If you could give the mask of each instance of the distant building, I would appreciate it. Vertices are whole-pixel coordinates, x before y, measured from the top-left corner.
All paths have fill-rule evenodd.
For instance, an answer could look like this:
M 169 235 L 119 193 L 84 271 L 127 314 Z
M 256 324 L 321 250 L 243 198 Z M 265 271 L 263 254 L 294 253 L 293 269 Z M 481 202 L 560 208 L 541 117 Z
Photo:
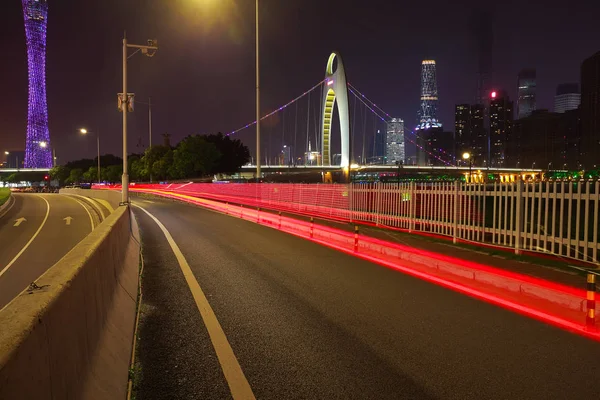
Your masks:
M 532 114 L 532 113 L 536 108 L 536 69 L 523 69 L 518 75 L 518 88 L 517 111 L 517 117 L 518 119 L 526 117 Z
M 394 118 L 387 123 L 386 142 L 386 164 L 395 164 L 396 162 L 404 164 L 405 160 L 404 125 L 404 121 L 399 118 Z
M 304 152 L 304 165 L 311 166 L 321 165 L 322 159 L 320 152 L 316 151 L 313 151 L 311 147 L 311 143 L 309 140 L 309 145 L 308 152 Z
M 582 155 L 581 160 L 582 166 L 589 168 L 599 164 L 600 146 L 600 52 L 598 52 L 582 63 L 581 70 L 581 151 Z
M 417 130 L 422 129 L 427 129 L 430 127 L 442 127 L 437 118 L 438 104 L 438 94 L 436 72 L 436 64 L 435 60 L 422 60 L 421 77 L 421 85 L 420 108 L 418 115 L 418 119 Z
M 462 158 L 460 156 L 463 152 L 472 152 L 472 138 L 470 126 L 470 116 L 471 106 L 468 104 L 460 104 L 455 106 L 455 130 L 454 137 L 456 150 L 454 154 L 457 156 L 457 161 L 461 162 Z
M 378 129 L 375 133 L 371 147 L 370 155 L 367 159 L 369 164 L 386 164 L 383 161 L 386 155 L 386 138 L 387 134 L 386 130 L 382 130 Z M 380 163 L 375 161 L 377 160 L 381 161 Z
M 511 140 L 512 130 L 514 117 L 513 116 L 513 103 L 505 92 L 492 92 L 490 104 L 490 119 L 489 136 L 490 150 L 490 162 L 492 167 L 506 167 L 505 159 L 508 141 Z
M 292 165 L 293 163 L 291 156 L 291 147 L 286 145 L 284 145 L 280 154 L 279 159 L 279 164 L 282 165 Z
M 512 135 L 507 146 L 506 167 L 529 168 L 534 167 L 552 169 L 558 169 L 577 168 L 579 156 L 578 110 L 571 110 L 564 113 L 554 113 L 547 110 L 536 110 L 529 116 L 515 121 Z
M 475 165 L 484 165 L 484 162 L 487 158 L 488 139 L 484 127 L 484 104 L 478 104 L 473 105 L 465 104 L 460 104 L 455 106 L 455 127 L 453 153 L 458 163 L 466 164 L 462 159 L 462 154 L 466 152 L 470 153 Z
M 25 158 L 25 151 L 10 151 L 8 155 L 6 155 L 6 160 L 7 168 L 15 169 L 16 168 L 21 169 L 19 168 L 24 168 Z
M 579 107 L 581 100 L 581 96 L 578 83 L 559 84 L 556 91 L 554 107 L 554 112 L 559 113 L 563 113 L 567 111 L 576 109 Z

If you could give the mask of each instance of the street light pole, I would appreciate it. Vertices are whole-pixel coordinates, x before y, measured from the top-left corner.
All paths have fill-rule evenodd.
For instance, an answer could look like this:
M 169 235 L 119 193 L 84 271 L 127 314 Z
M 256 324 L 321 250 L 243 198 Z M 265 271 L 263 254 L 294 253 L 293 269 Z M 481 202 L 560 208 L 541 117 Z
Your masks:
M 127 123 L 128 103 L 129 101 L 127 89 L 127 40 L 125 35 L 123 39 L 122 60 L 123 77 L 122 80 L 123 89 L 122 87 L 122 109 L 123 118 L 122 122 L 123 126 L 122 128 L 123 136 L 123 163 L 122 186 L 122 193 L 121 204 L 128 204 L 129 202 L 128 186 L 129 182 L 128 172 L 127 151 Z
M 99 128 L 96 133 L 97 139 L 97 172 L 98 184 L 102 183 L 101 182 L 101 173 L 100 169 L 101 167 L 100 160 L 100 145 L 99 132 Z
M 127 90 L 127 48 L 133 48 L 137 49 L 147 56 L 152 57 L 158 48 L 156 40 L 148 40 L 148 45 L 141 45 L 129 44 L 125 35 L 123 41 L 122 57 L 123 79 L 123 89 L 121 105 L 123 114 L 123 163 L 122 186 L 122 204 L 129 204 L 129 180 L 128 171 L 127 148 L 127 113 L 129 110 L 130 101 Z
M 255 54 L 256 62 L 256 161 L 256 167 L 257 183 L 260 179 L 261 175 L 261 171 L 260 140 L 260 74 L 259 51 L 259 0 L 256 0 L 256 51 L 255 49 L 256 55 Z

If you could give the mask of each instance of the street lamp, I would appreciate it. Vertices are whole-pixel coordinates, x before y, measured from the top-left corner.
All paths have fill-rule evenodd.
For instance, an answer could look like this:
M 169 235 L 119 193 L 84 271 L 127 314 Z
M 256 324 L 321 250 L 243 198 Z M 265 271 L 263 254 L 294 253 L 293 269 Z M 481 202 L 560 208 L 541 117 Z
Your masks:
M 129 44 L 126 37 L 123 38 L 122 55 L 122 66 L 123 78 L 122 76 L 123 89 L 119 99 L 120 110 L 123 114 L 123 120 L 122 124 L 123 134 L 123 163 L 122 186 L 122 204 L 129 204 L 128 184 L 129 186 L 127 151 L 127 113 L 132 111 L 131 104 L 133 101 L 130 97 L 127 91 L 127 70 L 128 48 L 133 48 L 138 49 L 132 55 L 140 51 L 147 56 L 152 58 L 158 49 L 157 40 L 148 40 L 146 45 L 141 45 Z
M 260 152 L 260 75 L 259 52 L 259 0 L 256 0 L 255 5 L 256 10 L 255 14 L 256 36 L 255 42 L 256 50 L 255 48 L 256 56 L 255 54 L 256 62 L 256 161 L 257 159 L 256 165 L 257 183 L 260 179 L 261 173 L 261 169 L 260 165 L 261 161 Z
M 99 131 L 100 130 L 96 131 L 97 147 L 97 174 L 98 184 L 102 183 L 101 182 L 101 176 L 100 155 L 100 144 L 99 135 Z M 78 131 L 83 135 L 87 135 L 89 132 L 86 128 L 82 128 Z
M 469 181 L 471 181 L 472 177 L 472 161 L 471 154 L 467 152 L 464 152 L 462 156 L 463 160 L 468 161 L 469 163 Z

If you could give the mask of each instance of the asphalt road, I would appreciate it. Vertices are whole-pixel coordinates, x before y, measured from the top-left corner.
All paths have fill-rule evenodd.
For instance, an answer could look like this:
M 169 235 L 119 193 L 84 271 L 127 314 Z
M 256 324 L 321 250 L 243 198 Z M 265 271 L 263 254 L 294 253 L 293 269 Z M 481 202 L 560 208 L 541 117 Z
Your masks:
M 152 199 L 134 201 L 161 221 L 181 251 L 212 308 L 255 396 L 261 399 L 599 399 L 600 344 L 531 319 L 397 272 L 272 229 L 192 206 L 165 200 Z M 140 320 L 135 390 L 136 399 L 231 399 L 229 387 L 207 329 L 174 253 L 157 224 L 137 207 L 134 212 L 140 223 L 144 260 L 142 315 Z
M 100 220 L 99 213 L 85 201 L 68 196 L 56 194 L 20 194 L 13 194 L 14 202 L 0 218 L 0 309 L 7 305 L 12 299 L 25 289 L 85 237 Z

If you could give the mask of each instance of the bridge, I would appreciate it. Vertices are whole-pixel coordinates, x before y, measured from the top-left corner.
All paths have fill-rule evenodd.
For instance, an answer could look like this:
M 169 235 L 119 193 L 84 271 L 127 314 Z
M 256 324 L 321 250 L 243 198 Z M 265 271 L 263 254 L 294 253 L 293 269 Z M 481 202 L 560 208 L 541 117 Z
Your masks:
M 600 248 L 600 181 L 540 180 L 543 169 L 491 169 L 457 164 L 453 156 L 441 148 L 428 153 L 442 165 L 367 165 L 367 128 L 357 135 L 357 126 L 388 121 L 385 113 L 334 72 L 334 57 L 328 59 L 326 79 L 305 94 L 265 116 L 265 121 L 281 112 L 281 126 L 266 124 L 266 142 L 281 138 L 283 146 L 303 144 L 309 154 L 313 137 L 321 165 L 264 165 L 265 174 L 292 171 L 382 173 L 437 171 L 469 176 L 465 180 L 311 184 L 244 183 L 208 184 L 188 182 L 130 185 L 131 203 L 121 203 L 120 185 L 96 185 L 92 190 L 62 189 L 60 194 L 1 194 L 0 215 L 0 398 L 124 398 L 132 394 L 139 399 L 172 398 L 257 398 L 498 399 L 597 398 L 597 365 L 600 354 L 600 326 L 595 282 Z M 315 110 L 307 96 L 320 88 L 325 111 L 305 119 L 303 138 L 289 113 L 300 98 L 307 98 L 305 111 Z M 333 107 L 347 89 L 354 102 L 341 117 L 340 162 L 333 166 Z M 489 183 L 474 178 L 485 171 L 504 177 Z M 349 111 L 363 103 L 363 119 Z M 229 135 L 244 135 L 251 123 Z M 418 146 L 418 134 L 406 134 Z M 241 169 L 251 175 L 254 164 Z

